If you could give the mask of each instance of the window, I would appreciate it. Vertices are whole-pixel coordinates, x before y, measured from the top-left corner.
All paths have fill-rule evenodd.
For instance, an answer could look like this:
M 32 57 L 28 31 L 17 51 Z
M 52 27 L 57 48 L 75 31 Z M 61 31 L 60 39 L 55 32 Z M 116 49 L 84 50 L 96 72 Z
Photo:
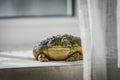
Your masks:
M 73 0 L 0 0 L 0 18 L 16 17 L 38 17 L 38 16 L 42 17 L 45 16 L 43 17 L 48 16 L 71 16 L 73 15 L 72 6 L 73 8 L 72 1 Z
M 11 65 L 11 63 L 15 64 L 12 66 L 6 66 L 10 64 L 8 64 L 2 65 L 1 68 L 22 67 L 27 67 L 32 66 L 30 67 L 37 66 L 44 66 L 44 62 L 43 65 L 37 61 L 35 65 L 32 64 L 28 65 L 34 58 L 32 53 L 33 47 L 37 41 L 40 41 L 50 36 L 56 35 L 59 34 L 71 34 L 76 36 L 80 36 L 79 31 L 79 22 L 77 17 L 76 16 L 70 17 L 53 17 L 55 15 L 56 16 L 63 16 L 64 13 L 64 16 L 72 16 L 74 12 L 72 9 L 73 5 L 72 0 L 35 0 L 30 0 L 25 6 L 25 3 L 23 3 L 23 0 L 6 0 L 0 0 L 0 6 L 4 6 L 2 7 L 0 7 L 0 17 L 6 19 L 0 19 L 0 59 L 1 62 L 5 63 L 7 63 L 3 61 L 11 61 L 10 65 Z M 32 9 L 37 6 L 37 7 L 39 6 L 38 1 L 42 1 L 45 4 L 49 4 L 45 7 L 42 3 L 39 4 L 43 5 L 43 7 L 49 10 L 47 14 L 41 13 L 43 14 L 37 14 L 39 13 L 35 12 L 34 13 L 34 16 L 38 17 L 39 16 L 45 16 L 47 17 L 45 18 L 23 18 L 23 17 L 31 17 L 33 14 L 29 14 L 26 10 L 30 7 Z M 47 7 L 51 4 L 54 4 L 51 6 L 58 6 L 58 4 L 62 11 L 60 14 L 56 13 L 58 11 L 56 11 L 52 10 L 51 12 L 52 14 L 47 15 L 50 13 L 49 7 Z M 50 63 L 52 65 L 60 66 L 61 65 L 82 65 L 82 61 L 81 60 L 79 64 L 78 62 L 74 63 L 74 62 L 70 64 L 69 63 L 67 64 L 63 62 L 58 64 Z M 17 10 L 24 6 L 18 5 L 13 4 L 14 3 L 18 2 L 16 1 L 20 1 L 21 4 L 24 5 L 25 9 L 23 8 L 25 11 L 21 11 Z M 34 5 L 32 6 L 28 6 L 31 4 L 33 4 L 34 2 Z M 25 65 L 20 65 L 25 63 L 29 63 Z M 22 64 L 16 63 L 14 62 L 18 62 L 17 61 L 21 63 Z M 46 16 L 53 16 L 51 17 L 50 18 Z M 52 3 L 48 1 L 53 1 L 53 3 Z M 45 65 L 45 66 L 49 66 L 49 64 Z M 26 60 L 24 61 L 20 62 L 22 61 L 20 60 Z M 29 54 L 24 54 L 24 53 L 28 53 Z M 22 18 L 19 18 L 17 17 L 22 17 Z M 78 5 L 76 4 L 75 4 L 76 6 Z M 4 14 L 1 13 L 5 12 L 4 13 Z M 24 0 L 25 1 L 29 1 L 25 0 Z M 35 3 L 37 4 L 36 6 Z M 20 66 L 15 66 L 18 65 Z M 12 3 L 13 5 L 11 5 Z M 53 13 L 54 11 L 55 13 Z M 16 18 L 14 18 L 15 16 Z M 14 1 L 16 2 L 13 2 Z M 11 60 L 12 59 L 14 60 Z M 25 62 L 26 61 L 28 62 Z
M 44 39 L 44 37 L 59 34 L 65 34 L 67 33 L 79 36 L 79 24 L 77 14 L 77 1 L 75 0 L 23 0 L 25 1 L 29 1 L 25 3 L 21 0 L 0 0 L 0 51 L 13 50 L 17 50 L 22 49 L 22 50 L 27 48 L 32 49 L 33 45 L 34 44 L 36 40 Z M 43 13 L 39 15 L 37 11 L 43 10 L 38 8 L 40 6 L 39 4 L 41 4 L 43 9 L 44 10 L 48 9 L 48 13 L 46 14 Z M 61 13 L 59 15 L 57 11 L 58 10 L 54 11 L 56 9 L 52 9 L 52 11 L 47 7 L 51 5 L 53 6 L 57 6 L 57 8 L 61 9 Z M 18 4 L 19 5 L 14 4 L 17 3 L 19 1 L 22 5 L 24 4 L 24 8 Z M 37 12 L 34 12 L 30 11 L 35 9 L 34 8 L 35 7 L 39 10 L 35 10 Z M 47 4 L 46 7 L 41 3 Z M 51 12 L 53 14 L 47 14 Z M 13 45 L 17 45 L 17 47 L 16 47 Z M 39 1 L 40 3 L 38 4 Z M 22 12 L 21 10 L 22 7 Z M 55 16 L 57 17 L 52 17 Z M 51 7 L 53 8 L 55 7 Z M 26 38 L 27 36 L 27 40 Z M 11 46 L 12 44 L 13 46 Z M 20 46 L 21 44 L 21 48 Z M 49 2 L 50 1 L 52 2 Z M 31 5 L 32 4 L 34 5 Z M 72 16 L 73 15 L 75 16 Z M 51 17 L 48 17 L 49 16 Z M 68 16 L 70 17 L 67 17 Z M 34 17 L 36 18 L 33 18 Z

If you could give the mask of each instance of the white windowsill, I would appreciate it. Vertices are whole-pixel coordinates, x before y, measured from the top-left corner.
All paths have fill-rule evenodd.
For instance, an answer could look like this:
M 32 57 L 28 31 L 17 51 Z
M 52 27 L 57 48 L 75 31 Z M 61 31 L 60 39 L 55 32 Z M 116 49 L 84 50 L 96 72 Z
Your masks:
M 42 67 L 57 66 L 69 66 L 82 65 L 83 63 L 83 61 L 79 61 L 69 62 L 59 61 L 45 62 L 40 62 L 36 60 L 35 59 L 33 55 L 32 51 L 13 51 L 11 52 L 0 52 L 0 69 L 14 68 L 18 68 L 33 67 Z

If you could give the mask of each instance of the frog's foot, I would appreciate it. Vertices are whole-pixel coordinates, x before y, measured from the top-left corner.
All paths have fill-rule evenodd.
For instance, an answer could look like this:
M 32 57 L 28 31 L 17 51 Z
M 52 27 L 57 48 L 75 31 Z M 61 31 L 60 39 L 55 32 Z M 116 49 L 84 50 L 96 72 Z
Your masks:
M 82 60 L 82 56 L 77 52 L 71 55 L 71 56 L 66 59 L 66 61 L 69 61 L 67 62 L 71 61 L 75 61 Z
M 48 62 L 49 61 L 45 55 L 43 54 L 39 54 L 38 59 L 39 61 L 44 62 Z

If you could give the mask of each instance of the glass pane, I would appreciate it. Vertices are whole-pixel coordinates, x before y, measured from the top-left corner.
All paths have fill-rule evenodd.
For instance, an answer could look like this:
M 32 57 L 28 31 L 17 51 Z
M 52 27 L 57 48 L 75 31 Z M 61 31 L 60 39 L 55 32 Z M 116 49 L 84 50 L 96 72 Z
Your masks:
M 72 4 L 71 0 L 67 1 L 69 0 L 0 0 L 0 17 L 17 17 L 24 16 L 22 17 L 29 16 L 65 16 L 70 15 L 71 17 L 72 13 L 72 7 L 71 3 Z

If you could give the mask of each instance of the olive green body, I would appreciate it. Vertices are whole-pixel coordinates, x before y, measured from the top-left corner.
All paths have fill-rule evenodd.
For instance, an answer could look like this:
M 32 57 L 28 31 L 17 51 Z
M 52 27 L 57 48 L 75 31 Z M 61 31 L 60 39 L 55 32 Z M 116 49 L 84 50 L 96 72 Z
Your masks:
M 36 59 L 43 62 L 44 61 L 73 61 L 82 60 L 83 56 L 82 55 L 82 51 L 81 42 L 80 42 L 81 40 L 77 37 L 75 37 L 71 35 L 65 35 L 61 36 L 58 37 L 57 35 L 57 37 L 55 36 L 51 38 L 46 41 L 43 41 L 43 43 L 41 43 L 34 47 L 33 52 L 34 55 Z M 75 41 L 77 42 L 72 42 Z

